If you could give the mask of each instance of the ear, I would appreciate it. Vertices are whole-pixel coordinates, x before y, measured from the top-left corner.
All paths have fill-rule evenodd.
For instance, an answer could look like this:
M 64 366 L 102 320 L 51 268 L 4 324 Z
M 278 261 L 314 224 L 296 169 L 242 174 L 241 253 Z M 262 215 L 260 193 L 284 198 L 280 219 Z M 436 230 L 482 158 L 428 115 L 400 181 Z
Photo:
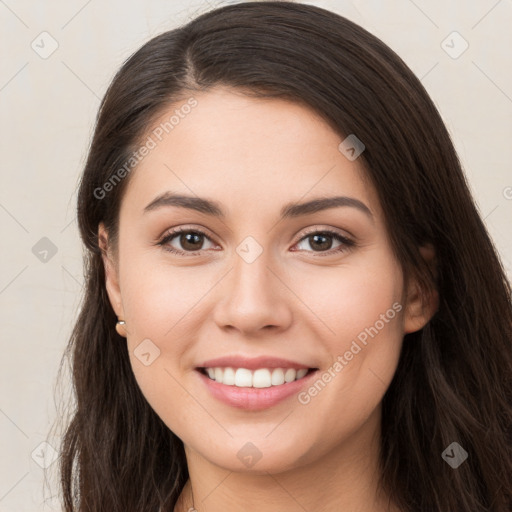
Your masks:
M 102 222 L 100 222 L 98 230 L 98 243 L 102 253 L 102 257 L 105 271 L 106 290 L 112 307 L 119 319 L 124 320 L 124 310 L 122 305 L 120 288 L 119 283 L 118 269 L 113 257 L 111 248 L 109 247 L 108 238 L 108 234 Z
M 416 278 L 411 278 L 408 286 L 405 311 L 404 316 L 404 333 L 411 333 L 420 330 L 429 322 L 436 312 L 439 305 L 439 297 L 437 288 L 435 283 L 432 283 L 431 293 L 426 294 L 422 293 Z M 431 268 L 434 276 L 438 276 L 435 265 L 435 251 L 431 243 L 419 248 L 421 255 Z

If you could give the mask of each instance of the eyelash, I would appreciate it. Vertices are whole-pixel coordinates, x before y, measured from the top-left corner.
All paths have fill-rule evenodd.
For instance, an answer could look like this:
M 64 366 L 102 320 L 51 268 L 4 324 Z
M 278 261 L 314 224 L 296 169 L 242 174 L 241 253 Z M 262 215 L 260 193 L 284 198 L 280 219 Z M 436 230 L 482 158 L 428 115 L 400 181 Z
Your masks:
M 355 242 L 341 235 L 337 232 L 329 229 L 307 231 L 297 244 L 311 236 L 317 234 L 327 235 L 331 236 L 338 241 L 342 243 L 338 248 L 325 251 L 315 252 L 319 257 L 328 256 L 338 253 L 342 253 L 356 246 Z M 211 241 L 209 236 L 203 231 L 201 229 L 195 228 L 194 229 L 185 227 L 186 228 L 178 228 L 166 234 L 157 244 L 160 246 L 166 251 L 183 256 L 195 256 L 202 251 L 197 251 L 193 252 L 189 251 L 183 251 L 174 248 L 168 245 L 167 244 L 178 235 L 184 233 L 192 233 L 202 235 Z M 316 251 L 305 251 L 308 252 L 314 252 Z

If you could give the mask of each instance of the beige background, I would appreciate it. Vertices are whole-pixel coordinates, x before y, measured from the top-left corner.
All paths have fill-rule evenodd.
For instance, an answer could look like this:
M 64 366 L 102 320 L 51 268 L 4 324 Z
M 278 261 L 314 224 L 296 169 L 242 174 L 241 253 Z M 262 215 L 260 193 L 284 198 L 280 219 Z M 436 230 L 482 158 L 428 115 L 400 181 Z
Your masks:
M 57 487 L 45 488 L 43 466 L 48 465 L 47 478 L 55 478 L 51 444 L 58 446 L 55 438 L 46 437 L 56 414 L 53 395 L 58 365 L 78 310 L 83 278 L 80 243 L 75 218 L 75 194 L 99 102 L 111 78 L 124 59 L 153 36 L 187 21 L 190 17 L 222 3 L 181 0 L 122 1 L 76 0 L 38 2 L 22 0 L 0 0 L 0 19 L 2 39 L 0 65 L 1 156 L 0 233 L 2 244 L 0 275 L 0 304 L 2 335 L 0 423 L 0 512 L 61 510 L 55 496 Z M 329 0 L 310 3 L 336 11 L 368 29 L 394 49 L 420 78 L 438 107 L 452 135 L 481 212 L 511 277 L 512 237 L 510 222 L 512 211 L 512 70 L 510 52 L 512 45 L 512 4 L 510 0 L 451 1 L 441 0 L 353 1 Z M 46 236 L 58 252 L 36 255 L 49 241 L 39 241 Z M 40 54 L 52 50 L 52 44 L 59 44 L 55 52 L 43 59 Z M 457 58 L 451 58 L 463 48 L 465 39 L 470 47 Z

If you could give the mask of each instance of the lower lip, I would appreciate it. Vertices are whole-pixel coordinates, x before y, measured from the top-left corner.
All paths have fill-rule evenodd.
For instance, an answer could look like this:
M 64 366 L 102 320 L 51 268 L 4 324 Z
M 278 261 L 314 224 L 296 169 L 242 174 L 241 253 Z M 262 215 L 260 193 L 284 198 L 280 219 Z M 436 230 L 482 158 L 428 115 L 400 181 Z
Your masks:
M 209 378 L 198 370 L 196 370 L 199 375 L 213 396 L 219 400 L 231 406 L 247 410 L 260 410 L 270 408 L 285 399 L 297 393 L 310 382 L 313 377 L 317 374 L 318 370 L 312 371 L 304 377 L 298 380 L 280 385 L 264 388 L 242 387 L 231 385 L 225 385 Z

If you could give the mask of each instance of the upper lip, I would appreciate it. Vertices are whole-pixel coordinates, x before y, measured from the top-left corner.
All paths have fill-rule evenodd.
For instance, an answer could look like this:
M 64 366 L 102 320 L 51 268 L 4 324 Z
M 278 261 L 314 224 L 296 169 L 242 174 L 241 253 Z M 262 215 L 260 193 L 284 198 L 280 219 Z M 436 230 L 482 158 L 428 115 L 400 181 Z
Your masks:
M 237 368 L 244 368 L 252 370 L 263 368 L 284 368 L 304 369 L 314 368 L 312 366 L 291 360 L 264 355 L 253 358 L 249 358 L 237 355 L 231 355 L 204 361 L 198 368 L 232 367 Z

